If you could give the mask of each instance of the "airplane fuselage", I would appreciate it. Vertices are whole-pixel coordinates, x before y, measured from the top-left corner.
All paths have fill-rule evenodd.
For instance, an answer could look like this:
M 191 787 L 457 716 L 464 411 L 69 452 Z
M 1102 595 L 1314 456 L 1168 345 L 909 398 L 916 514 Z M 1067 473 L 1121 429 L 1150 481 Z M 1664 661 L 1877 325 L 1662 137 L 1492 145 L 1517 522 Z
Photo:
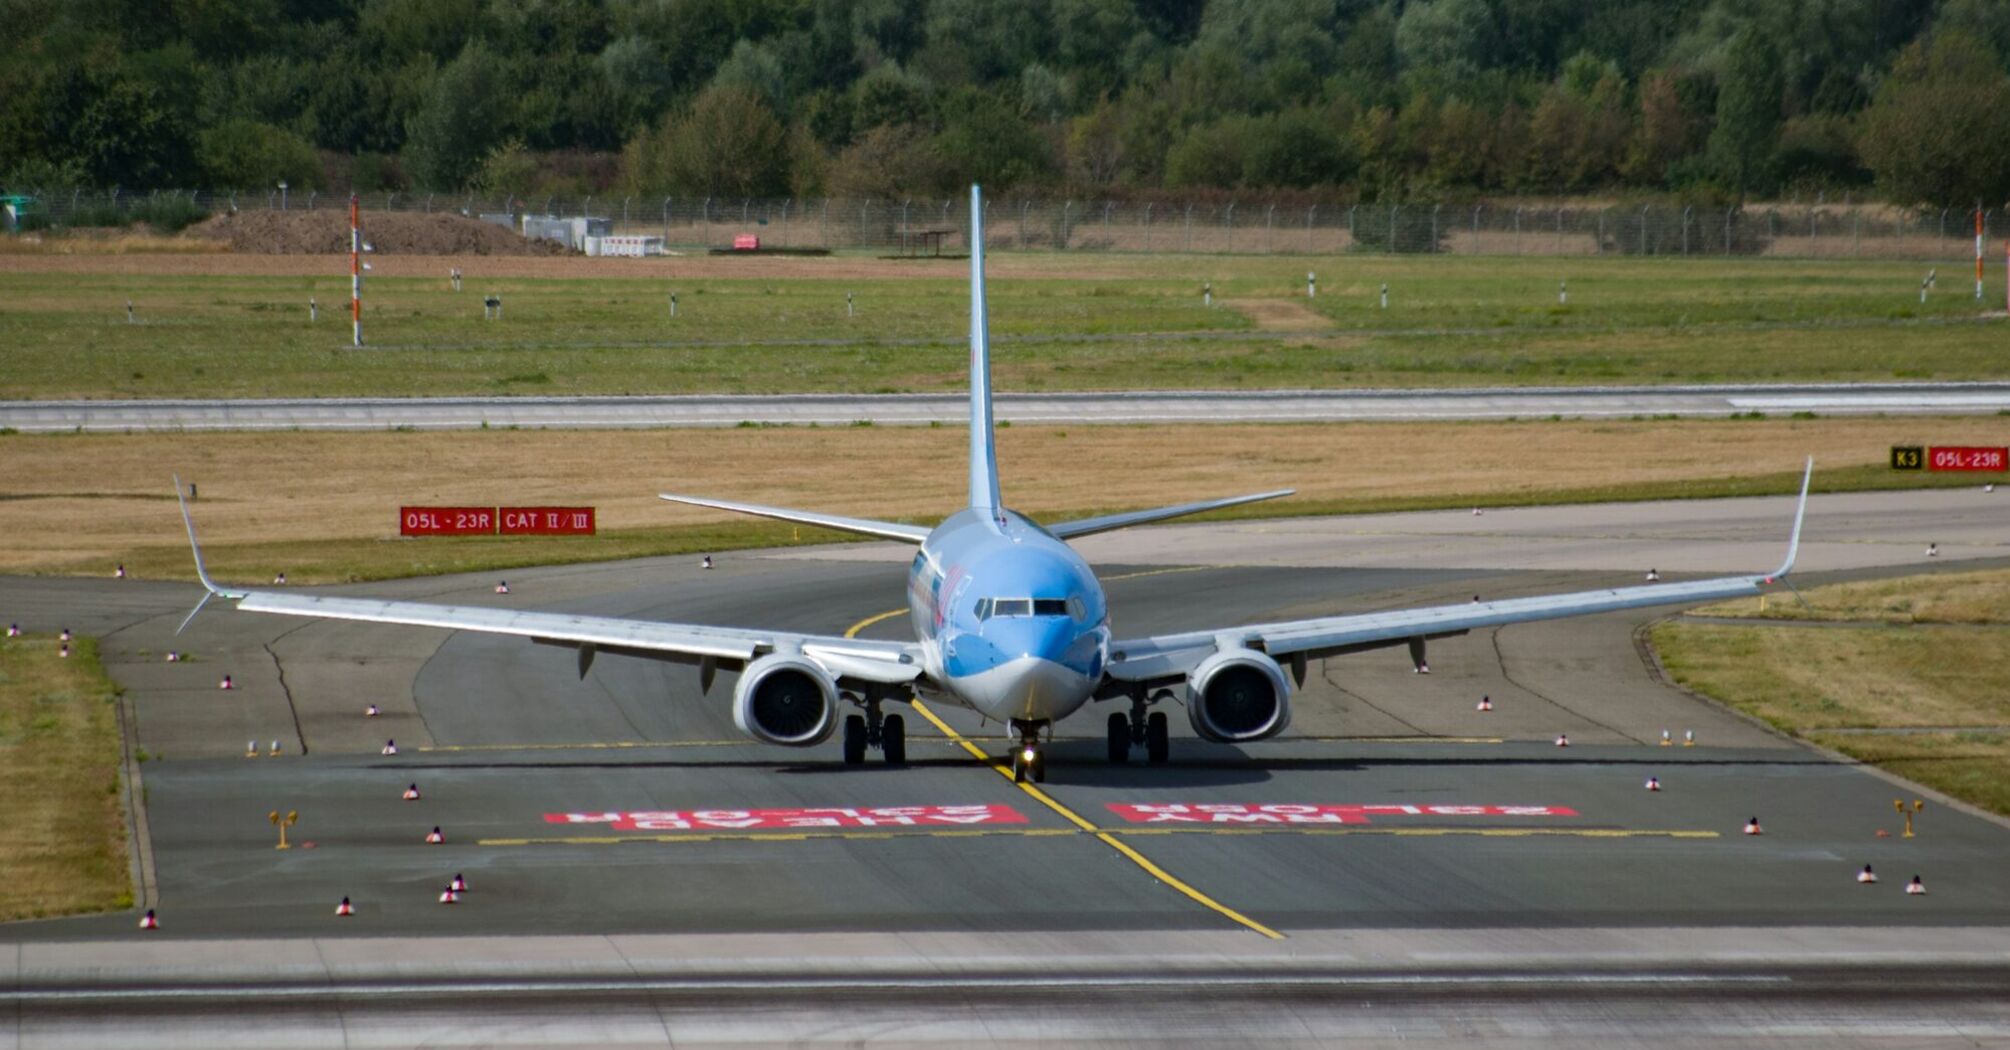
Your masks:
M 1071 547 L 1017 512 L 967 508 L 949 517 L 926 538 L 910 567 L 908 590 L 910 616 L 930 677 L 962 704 L 999 721 L 1041 722 L 1065 718 L 1088 700 L 1102 678 L 1110 640 L 1105 596 L 1091 568 Z

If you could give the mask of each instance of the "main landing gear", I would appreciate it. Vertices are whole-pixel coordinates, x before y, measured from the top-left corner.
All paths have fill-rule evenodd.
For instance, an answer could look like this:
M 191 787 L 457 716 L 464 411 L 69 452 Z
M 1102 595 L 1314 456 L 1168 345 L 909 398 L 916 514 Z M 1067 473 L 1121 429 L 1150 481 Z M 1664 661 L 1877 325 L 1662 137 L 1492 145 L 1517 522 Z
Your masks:
M 1045 756 L 1040 734 L 1051 724 L 1047 721 L 1012 720 L 1011 726 L 1020 733 L 1021 743 L 1012 751 L 1011 766 L 1014 781 L 1021 784 L 1029 780 L 1035 782 L 1046 782 Z
M 1134 696 L 1130 712 L 1112 712 L 1108 719 L 1108 759 L 1111 764 L 1123 764 L 1128 761 L 1131 748 L 1137 745 L 1144 746 L 1148 764 L 1164 764 L 1169 758 L 1169 730 L 1167 714 L 1160 711 L 1148 711 L 1148 707 L 1172 697 L 1170 691 L 1160 690 L 1148 699 L 1142 695 Z
M 865 713 L 848 715 L 843 725 L 843 756 L 846 765 L 860 765 L 864 763 L 867 749 L 873 747 L 879 748 L 886 764 L 893 766 L 904 765 L 906 760 L 905 747 L 904 720 L 899 714 L 881 714 L 882 698 L 874 697 L 859 701 L 865 708 Z

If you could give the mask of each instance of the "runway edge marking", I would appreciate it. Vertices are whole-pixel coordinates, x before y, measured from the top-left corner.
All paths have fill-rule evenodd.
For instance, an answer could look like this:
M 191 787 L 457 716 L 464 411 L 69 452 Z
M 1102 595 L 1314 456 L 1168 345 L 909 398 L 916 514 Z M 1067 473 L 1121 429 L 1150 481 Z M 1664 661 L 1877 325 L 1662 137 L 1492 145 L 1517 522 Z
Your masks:
M 1114 850 L 1157 880 L 1199 904 L 1269 939 L 1282 940 L 1285 936 L 1216 900 L 1168 872 L 1135 849 L 1086 819 L 1032 784 L 1018 781 L 1006 766 L 956 731 L 925 705 L 918 697 L 909 705 L 947 738 L 955 742 L 974 758 L 1043 805 Z M 854 637 L 866 627 L 897 615 L 905 610 L 897 609 L 861 620 L 846 630 L 845 637 Z

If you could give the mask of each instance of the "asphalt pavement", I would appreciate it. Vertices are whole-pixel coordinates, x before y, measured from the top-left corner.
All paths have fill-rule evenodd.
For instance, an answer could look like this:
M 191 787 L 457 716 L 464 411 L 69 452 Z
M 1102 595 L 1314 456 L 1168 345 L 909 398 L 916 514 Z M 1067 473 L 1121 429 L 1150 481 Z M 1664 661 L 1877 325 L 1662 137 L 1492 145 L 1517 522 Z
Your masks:
M 1817 413 L 1822 415 L 1993 414 L 2010 410 L 2010 382 L 1897 382 L 1886 384 L 1775 384 L 1242 391 L 1132 391 L 995 395 L 995 418 L 1016 423 L 1274 422 L 1539 418 L 1723 417 L 1747 413 Z M 968 419 L 968 398 L 962 394 L 838 394 L 563 397 L 322 398 L 0 401 L 0 426 L 24 432 L 60 432 L 453 429 L 499 427 L 632 428 L 741 425 L 960 424 Z
M 1060 726 L 1047 784 L 1027 791 L 970 753 L 1003 753 L 1001 730 L 951 708 L 909 713 L 909 767 L 844 767 L 835 742 L 799 751 L 750 744 L 731 728 L 729 675 L 705 695 L 690 668 L 604 656 L 581 681 L 571 653 L 513 640 L 206 610 L 179 640 L 172 633 L 197 591 L 166 582 L 0 578 L 0 618 L 96 634 L 133 715 L 162 921 L 148 948 L 126 914 L 0 926 L 0 944 L 14 941 L 19 1031 L 52 1005 L 59 976 L 125 974 L 169 944 L 231 944 L 217 970 L 234 988 L 249 968 L 316 944 L 469 937 L 538 979 L 569 972 L 564 945 L 658 935 L 717 959 L 763 960 L 770 977 L 857 950 L 922 966 L 918 944 L 957 940 L 993 966 L 1111 951 L 1145 970 L 1170 964 L 1154 938 L 1208 938 L 1209 974 L 1292 957 L 1331 977 L 1311 945 L 1436 944 L 1447 954 L 1378 959 L 1392 975 L 1475 954 L 1432 938 L 1496 938 L 1491 994 L 1530 1032 L 1580 1039 L 1677 1032 L 1688 1007 L 1657 995 L 1585 991 L 1578 1014 L 1514 1003 L 1514 981 L 1577 964 L 1562 945 L 1674 945 L 1719 930 L 1709 952 L 1662 954 L 1641 979 L 1669 989 L 1740 958 L 1848 960 L 1847 937 L 1888 937 L 1889 963 L 1920 988 L 1960 943 L 1999 961 L 2010 944 L 2010 828 L 1935 799 L 1908 840 L 1890 808 L 1910 787 L 1811 750 L 1665 684 L 1634 641 L 1644 613 L 1520 626 L 1434 643 L 1427 677 L 1395 649 L 1315 665 L 1286 737 L 1237 748 L 1199 742 L 1175 708 L 1172 762 L 1160 767 L 1104 763 L 1099 706 Z M 1085 542 L 1107 584 L 1118 635 L 1632 582 L 1647 564 L 1669 577 L 1770 568 L 1785 537 L 1781 500 L 1724 501 L 1163 527 Z M 862 549 L 724 553 L 711 572 L 684 558 L 511 572 L 508 597 L 477 576 L 386 582 L 330 590 L 729 624 L 896 636 L 902 574 Z M 1821 497 L 1811 509 L 1802 583 L 2005 562 L 2005 514 L 1981 491 Z M 468 995 L 508 998 L 498 1017 L 588 998 L 691 1021 L 690 988 L 514 988 L 492 975 Z M 1836 1032 L 2010 1039 L 1994 970 L 1948 1015 L 1971 1026 L 1926 1030 L 1913 1012 Z M 1395 1037 L 1430 1005 L 1346 1022 L 1333 989 L 1280 1005 L 1315 1042 L 1331 1033 Z M 1096 994 L 1084 985 L 1049 1027 L 999 1020 L 995 1038 L 1098 1039 Z M 1749 1030 L 1789 1038 L 1863 973 L 1806 979 L 1792 1007 Z M 874 1031 L 876 1000 L 849 999 L 839 1028 L 773 1028 L 777 1039 Z M 419 951 L 398 980 L 434 981 L 455 965 Z M 267 813 L 300 812 L 284 852 Z M 470 891 L 450 907 L 437 894 L 457 872 Z M 388 985 L 363 996 L 365 1013 L 405 994 Z M 1164 988 L 1129 1000 L 1174 1004 L 1192 996 Z M 1735 980 L 1697 1002 L 1744 996 Z M 1941 536 L 1941 557 L 1924 561 L 1924 536 Z M 1916 872 L 1930 892 L 1902 892 Z

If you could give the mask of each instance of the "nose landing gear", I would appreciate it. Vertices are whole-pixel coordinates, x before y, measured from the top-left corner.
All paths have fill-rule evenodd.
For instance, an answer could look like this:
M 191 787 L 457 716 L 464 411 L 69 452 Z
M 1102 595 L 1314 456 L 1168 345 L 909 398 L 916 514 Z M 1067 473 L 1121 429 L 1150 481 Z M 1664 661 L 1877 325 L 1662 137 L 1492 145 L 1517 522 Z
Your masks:
M 1169 758 L 1169 729 L 1167 715 L 1159 711 L 1148 711 L 1149 707 L 1172 696 L 1169 691 L 1161 690 L 1147 698 L 1141 694 L 1133 697 L 1131 712 L 1112 712 L 1108 720 L 1108 759 L 1111 764 L 1127 763 L 1131 747 L 1144 745 L 1148 764 L 1164 764 Z
M 1021 784 L 1030 780 L 1037 783 L 1044 783 L 1046 779 L 1045 756 L 1040 734 L 1051 724 L 1045 720 L 1035 721 L 1014 720 L 1010 725 L 1020 733 L 1021 740 L 1019 746 L 1014 749 L 1011 756 L 1011 768 L 1014 781 Z

